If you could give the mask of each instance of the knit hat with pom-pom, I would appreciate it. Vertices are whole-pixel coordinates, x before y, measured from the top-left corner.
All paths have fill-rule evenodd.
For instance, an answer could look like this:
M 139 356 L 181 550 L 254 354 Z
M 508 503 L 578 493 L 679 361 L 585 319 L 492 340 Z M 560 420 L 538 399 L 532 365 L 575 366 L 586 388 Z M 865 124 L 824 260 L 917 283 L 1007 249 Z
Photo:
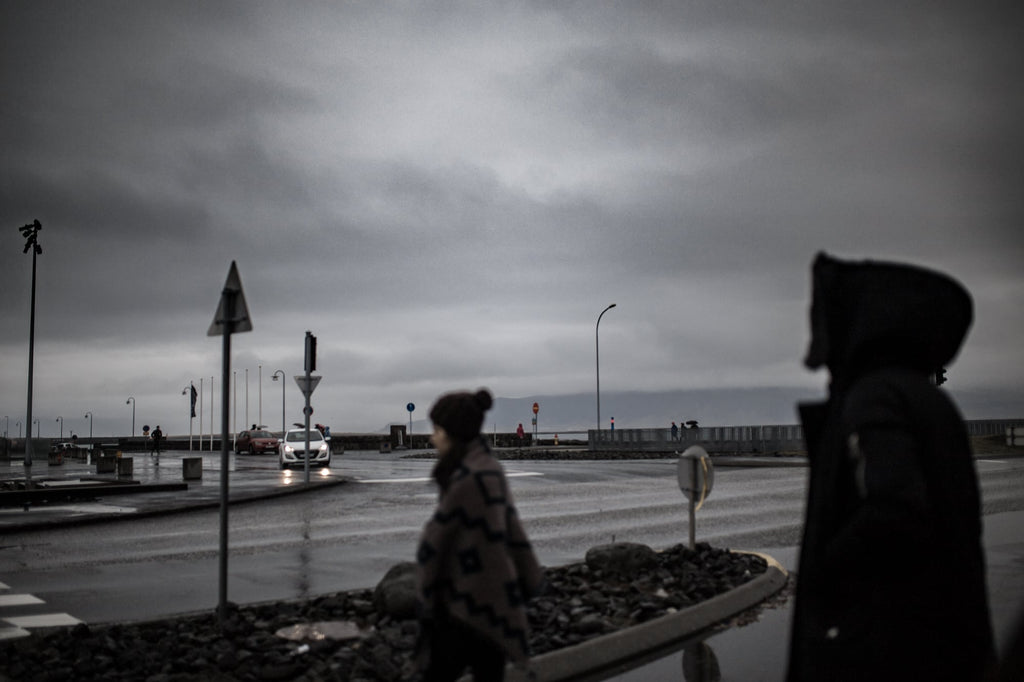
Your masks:
M 464 392 L 454 392 L 441 396 L 432 407 L 429 415 L 434 424 L 441 426 L 454 441 L 470 442 L 480 436 L 485 411 L 491 408 L 493 401 L 491 394 L 485 389 L 481 389 L 474 393 Z

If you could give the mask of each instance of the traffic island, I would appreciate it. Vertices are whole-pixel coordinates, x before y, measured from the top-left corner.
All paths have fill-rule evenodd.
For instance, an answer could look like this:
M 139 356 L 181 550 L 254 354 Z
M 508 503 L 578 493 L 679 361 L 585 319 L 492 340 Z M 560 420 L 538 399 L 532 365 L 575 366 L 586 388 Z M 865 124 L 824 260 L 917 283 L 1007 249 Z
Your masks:
M 377 588 L 342 592 L 305 600 L 267 603 L 240 607 L 230 604 L 223 618 L 215 611 L 149 622 L 98 626 L 85 624 L 37 634 L 0 645 L 0 668 L 16 680 L 43 669 L 56 679 L 101 680 L 112 681 L 145 679 L 156 676 L 187 679 L 270 679 L 399 680 L 413 676 L 412 656 L 418 638 L 418 622 L 407 614 L 408 600 L 383 598 L 384 580 Z M 682 642 L 767 599 L 786 583 L 786 572 L 770 557 L 719 549 L 700 543 L 692 550 L 680 545 L 655 553 L 657 562 L 649 562 L 650 553 L 629 551 L 642 562 L 625 576 L 587 562 L 546 569 L 548 592 L 530 601 L 528 612 L 531 628 L 532 668 L 537 680 L 558 680 L 629 667 L 647 655 Z M 327 632 L 326 623 L 351 623 L 361 634 L 356 640 L 317 636 L 305 641 L 295 638 L 295 632 Z M 408 588 L 407 571 L 388 571 L 396 589 Z M 509 679 L 522 679 L 519 672 L 510 668 Z M 403 613 L 391 616 L 391 608 Z

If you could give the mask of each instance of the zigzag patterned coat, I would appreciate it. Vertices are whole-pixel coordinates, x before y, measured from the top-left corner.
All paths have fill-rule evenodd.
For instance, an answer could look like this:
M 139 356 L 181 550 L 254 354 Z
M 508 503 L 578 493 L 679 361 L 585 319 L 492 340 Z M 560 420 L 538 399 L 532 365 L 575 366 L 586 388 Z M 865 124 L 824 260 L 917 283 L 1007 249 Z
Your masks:
M 418 596 L 425 620 L 444 612 L 484 635 L 502 647 L 511 661 L 521 662 L 528 658 L 528 628 L 525 600 L 538 591 L 543 581 L 543 575 L 517 514 L 502 467 L 482 441 L 473 445 L 452 475 L 435 512 L 424 528 L 417 555 Z

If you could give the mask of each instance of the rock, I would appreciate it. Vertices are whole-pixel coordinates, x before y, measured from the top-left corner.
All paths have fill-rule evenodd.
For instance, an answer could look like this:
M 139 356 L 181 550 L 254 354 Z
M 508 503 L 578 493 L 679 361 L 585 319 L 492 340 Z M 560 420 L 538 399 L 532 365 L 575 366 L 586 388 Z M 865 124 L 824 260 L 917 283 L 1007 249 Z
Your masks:
M 585 557 L 586 564 L 591 571 L 602 571 L 619 575 L 627 575 L 650 569 L 658 565 L 658 557 L 656 552 L 644 544 L 624 542 L 595 546 L 588 550 Z
M 373 603 L 378 613 L 399 620 L 415 617 L 417 612 L 416 577 L 416 564 L 412 562 L 402 562 L 392 567 L 379 582 L 373 594 Z

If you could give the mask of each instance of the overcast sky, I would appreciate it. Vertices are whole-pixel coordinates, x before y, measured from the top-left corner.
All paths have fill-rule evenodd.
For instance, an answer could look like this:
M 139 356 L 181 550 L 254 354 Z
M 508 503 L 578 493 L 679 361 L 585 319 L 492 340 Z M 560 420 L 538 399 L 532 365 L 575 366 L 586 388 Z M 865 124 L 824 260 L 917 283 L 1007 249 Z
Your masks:
M 87 434 L 90 411 L 97 435 L 130 432 L 133 396 L 137 423 L 186 434 L 188 402 L 181 389 L 203 379 L 208 430 L 211 376 L 220 421 L 221 339 L 206 337 L 232 260 L 237 262 L 254 330 L 233 337 L 240 429 L 244 422 L 245 373 L 248 369 L 248 422 L 258 420 L 260 364 L 264 423 L 280 425 L 281 387 L 270 375 L 285 372 L 289 422 L 301 419 L 301 396 L 292 377 L 301 372 L 305 330 L 318 336 L 320 385 L 313 396 L 314 418 L 339 431 L 369 431 L 407 420 L 410 400 L 421 418 L 439 393 L 487 385 L 499 397 L 588 392 L 595 386 L 595 323 L 604 307 L 617 303 L 600 321 L 601 393 L 740 386 L 824 387 L 827 377 L 804 370 L 810 261 L 820 249 L 841 257 L 908 261 L 949 272 L 971 289 L 977 321 L 949 379 L 962 387 L 1019 390 L 1024 384 L 1024 143 L 1024 23 L 1019 3 L 907 2 L 480 2 L 395 3 L 49 2 L 5 0 L 0 9 L 0 278 L 0 407 L 13 435 L 26 409 L 31 259 L 18 227 L 40 219 L 34 409 L 43 436 Z

